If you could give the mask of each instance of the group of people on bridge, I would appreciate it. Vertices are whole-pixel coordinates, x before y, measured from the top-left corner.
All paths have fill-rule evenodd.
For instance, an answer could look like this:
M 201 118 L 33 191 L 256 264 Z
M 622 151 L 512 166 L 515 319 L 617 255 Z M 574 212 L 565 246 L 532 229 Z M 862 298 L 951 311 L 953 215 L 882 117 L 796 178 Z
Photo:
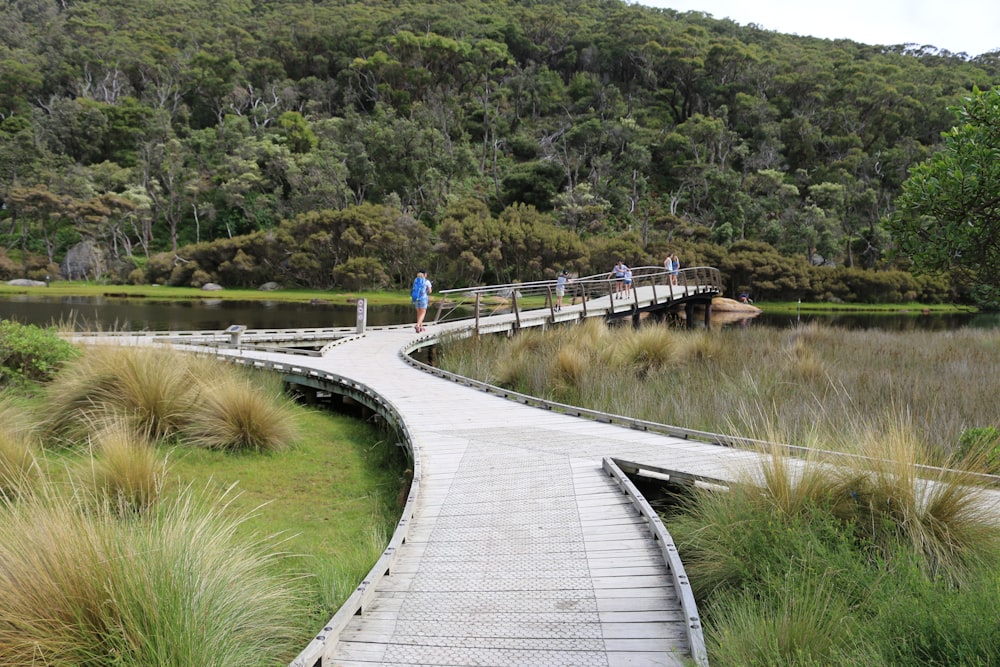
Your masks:
M 411 290 L 411 300 L 416 312 L 415 331 L 421 334 L 424 330 L 424 321 L 432 288 L 426 269 L 420 269 L 415 277 Z M 625 263 L 623 259 L 619 259 L 608 275 L 608 280 L 613 280 L 615 289 L 614 299 L 627 299 L 631 298 L 633 279 L 632 269 Z M 558 311 L 562 309 L 563 301 L 570 278 L 568 270 L 563 269 L 556 280 L 554 310 Z M 679 258 L 675 253 L 671 253 L 664 259 L 664 267 L 668 274 L 671 285 L 677 285 L 680 266 Z

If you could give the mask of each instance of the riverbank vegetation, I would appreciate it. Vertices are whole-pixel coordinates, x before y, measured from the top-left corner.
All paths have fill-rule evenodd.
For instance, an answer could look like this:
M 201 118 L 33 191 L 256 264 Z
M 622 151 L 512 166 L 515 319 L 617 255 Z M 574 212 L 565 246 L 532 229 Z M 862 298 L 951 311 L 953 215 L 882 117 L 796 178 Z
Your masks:
M 356 586 L 379 555 L 398 516 L 402 467 L 397 448 L 365 423 L 300 407 L 281 397 L 274 379 L 208 359 L 151 347 L 90 348 L 62 355 L 42 385 L 6 382 L 0 398 L 0 561 L 0 651 L 9 665 L 70 664 L 167 665 L 218 664 L 267 665 L 289 662 Z M 60 349 L 56 335 L 23 326 L 41 346 Z M 0 366 L 7 340 L 19 334 L 0 335 Z
M 781 34 L 754 25 L 616 0 L 523 3 L 291 0 L 262 4 L 189 2 L 180 14 L 134 0 L 80 0 L 69 3 L 8 4 L 0 15 L 0 164 L 0 278 L 94 279 L 122 283 L 253 286 L 272 280 L 288 287 L 357 289 L 402 288 L 424 266 L 445 286 L 553 278 L 561 269 L 596 274 L 623 257 L 630 264 L 661 264 L 667 252 L 677 252 L 684 266 L 717 263 L 714 256 L 743 252 L 740 262 L 725 270 L 730 296 L 748 290 L 762 298 L 953 301 L 974 297 L 967 272 L 951 270 L 956 252 L 931 280 L 915 279 L 886 224 L 911 168 L 928 159 L 956 119 L 950 108 L 998 83 L 998 53 L 968 55 L 916 44 L 876 45 Z
M 897 333 L 807 326 L 789 329 L 687 330 L 658 325 L 612 327 L 591 319 L 581 325 L 519 332 L 513 339 L 485 336 L 446 342 L 437 358 L 441 368 L 526 393 L 589 408 L 696 429 L 810 448 L 805 472 L 765 447 L 760 466 L 743 470 L 728 493 L 698 491 L 662 508 L 699 601 L 712 665 L 984 665 L 1000 661 L 1000 645 L 993 630 L 1000 621 L 995 602 L 1000 591 L 1000 527 L 993 507 L 983 507 L 977 471 L 1000 472 L 1000 423 L 993 400 L 994 379 L 1000 370 L 1000 336 L 995 329 Z M 828 452 L 862 455 L 833 465 Z M 968 472 L 943 472 L 924 465 L 948 465 Z

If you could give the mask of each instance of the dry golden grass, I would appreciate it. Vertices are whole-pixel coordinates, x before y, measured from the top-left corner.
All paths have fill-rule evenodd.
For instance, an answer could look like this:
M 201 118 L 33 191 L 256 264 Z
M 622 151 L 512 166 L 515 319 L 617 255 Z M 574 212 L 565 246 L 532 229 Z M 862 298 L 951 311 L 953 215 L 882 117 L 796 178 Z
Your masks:
M 170 350 L 150 347 L 95 346 L 86 348 L 84 355 L 66 368 L 49 386 L 46 393 L 46 414 L 43 418 L 48 434 L 61 437 L 71 442 L 82 442 L 97 425 L 125 420 L 137 434 L 148 434 L 151 439 L 160 440 L 174 435 L 191 407 L 192 365 L 196 363 L 195 357 Z
M 668 328 L 659 326 L 648 326 L 635 330 L 627 330 L 615 341 L 613 363 L 620 367 L 632 369 L 640 379 L 648 375 L 674 366 L 679 359 L 681 351 L 677 343 L 678 336 Z
M 121 422 L 106 424 L 94 435 L 92 442 L 93 456 L 89 463 L 88 474 L 82 480 L 93 488 L 87 495 L 93 498 L 97 504 L 106 504 L 122 515 L 145 512 L 160 497 L 167 473 L 167 461 L 159 456 L 148 439 L 137 435 L 129 424 Z
M 199 374 L 197 384 L 197 397 L 180 429 L 186 441 L 196 446 L 233 451 L 275 452 L 284 450 L 291 446 L 298 434 L 294 419 L 281 394 L 281 388 L 272 377 L 270 384 L 259 377 L 253 377 L 234 367 L 218 365 L 212 367 L 213 372 Z

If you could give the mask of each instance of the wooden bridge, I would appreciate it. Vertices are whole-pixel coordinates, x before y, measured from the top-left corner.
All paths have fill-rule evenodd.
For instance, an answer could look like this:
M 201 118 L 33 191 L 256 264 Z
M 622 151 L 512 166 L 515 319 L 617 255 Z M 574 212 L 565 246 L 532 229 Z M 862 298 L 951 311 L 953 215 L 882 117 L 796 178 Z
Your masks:
M 347 602 L 304 648 L 291 667 L 370 667 L 374 665 L 600 666 L 708 665 L 701 624 L 679 556 L 664 526 L 624 473 L 637 473 L 688 484 L 725 482 L 760 466 L 759 455 L 718 436 L 545 402 L 432 369 L 414 360 L 411 354 L 445 336 L 549 325 L 578 317 L 635 315 L 709 299 L 718 291 L 718 276 L 689 270 L 683 284 L 672 285 L 665 274 L 651 271 L 635 282 L 630 300 L 616 299 L 600 276 L 582 280 L 579 300 L 555 312 L 548 284 L 505 286 L 506 297 L 496 287 L 447 293 L 449 303 L 474 302 L 476 311 L 465 320 L 442 318 L 420 335 L 404 326 L 351 330 L 189 332 L 156 335 L 174 345 L 203 347 L 242 363 L 279 372 L 303 391 L 329 392 L 366 407 L 392 423 L 413 456 L 413 482 L 399 524 L 381 558 Z M 298 340 L 296 351 L 281 346 Z

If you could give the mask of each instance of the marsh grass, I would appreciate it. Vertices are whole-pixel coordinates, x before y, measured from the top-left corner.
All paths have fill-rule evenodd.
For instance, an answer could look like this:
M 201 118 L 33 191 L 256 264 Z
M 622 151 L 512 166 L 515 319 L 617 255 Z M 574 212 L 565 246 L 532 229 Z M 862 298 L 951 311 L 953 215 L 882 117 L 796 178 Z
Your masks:
M 137 435 L 129 424 L 119 423 L 104 424 L 94 435 L 92 441 L 92 455 L 79 478 L 78 488 L 84 497 L 89 498 L 95 505 L 107 507 L 124 516 L 145 512 L 160 498 L 168 471 L 166 458 L 161 456 L 147 438 Z
M 62 371 L 46 389 L 46 414 L 42 417 L 48 434 L 72 442 L 83 441 L 96 424 L 125 420 L 137 434 L 147 434 L 155 441 L 173 436 L 192 405 L 192 364 L 197 363 L 194 357 L 170 350 L 147 347 L 93 346 L 86 349 L 84 355 Z
M 546 372 L 561 348 L 577 349 L 590 366 L 583 372 L 574 374 L 579 391 L 572 398 L 584 407 L 700 430 L 748 435 L 738 418 L 764 406 L 768 416 L 778 420 L 791 445 L 815 436 L 828 443 L 844 442 L 838 435 L 861 415 L 894 415 L 903 410 L 911 415 L 913 427 L 930 449 L 951 453 L 967 430 L 1000 427 L 994 396 L 995 378 L 1000 376 L 1000 332 L 992 330 L 910 331 L 847 330 L 813 324 L 785 330 L 762 328 L 687 331 L 662 325 L 645 325 L 637 332 L 628 327 L 609 328 L 594 317 L 581 325 L 552 327 L 543 335 L 535 332 L 529 343 L 519 342 L 530 332 L 476 348 L 476 361 L 464 370 L 504 368 L 504 373 L 492 372 L 494 382 L 543 397 L 553 397 L 561 385 Z M 439 355 L 443 368 L 450 369 L 471 352 L 465 341 L 453 341 Z M 667 358 L 667 349 L 674 350 L 672 361 L 655 369 L 654 360 Z M 490 371 L 471 376 L 480 379 L 490 376 Z
M 272 573 L 274 545 L 246 543 L 234 538 L 240 519 L 227 515 L 225 498 L 201 498 L 189 490 L 138 518 L 124 521 L 113 507 L 82 506 L 71 497 L 43 490 L 8 508 L 0 516 L 0 559 L 5 564 L 0 574 L 0 652 L 6 665 L 68 664 L 165 665 L 185 666 L 215 664 L 272 665 L 288 652 L 292 637 L 286 621 L 295 605 L 286 583 Z
M 191 407 L 178 429 L 187 442 L 196 446 L 231 451 L 280 452 L 291 446 L 298 433 L 293 416 L 281 391 L 280 379 L 275 376 L 252 376 L 238 368 L 215 364 L 206 366 L 207 373 L 199 373 L 197 377 L 197 397 L 191 401 Z

